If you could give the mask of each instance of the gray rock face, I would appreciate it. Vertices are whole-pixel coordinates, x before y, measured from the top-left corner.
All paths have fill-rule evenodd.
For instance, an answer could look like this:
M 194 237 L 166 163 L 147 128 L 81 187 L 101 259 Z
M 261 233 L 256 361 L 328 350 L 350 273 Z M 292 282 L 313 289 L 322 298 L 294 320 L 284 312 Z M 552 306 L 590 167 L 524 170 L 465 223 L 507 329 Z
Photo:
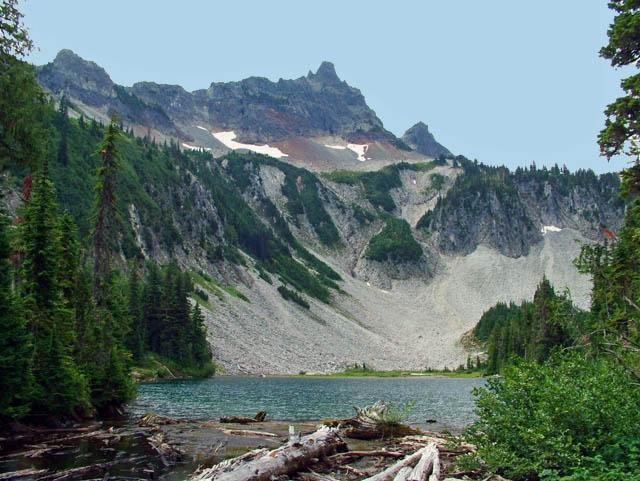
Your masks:
M 43 86 L 56 93 L 64 93 L 69 97 L 77 99 L 90 106 L 97 107 L 110 103 L 116 98 L 113 82 L 105 70 L 93 62 L 84 60 L 69 49 L 65 49 L 60 51 L 52 62 L 38 69 L 38 80 Z
M 336 135 L 352 140 L 363 138 L 370 140 L 392 140 L 395 136 L 384 129 L 382 122 L 367 105 L 361 92 L 339 79 L 332 64 L 324 61 L 317 72 L 294 80 L 280 80 L 275 82 L 259 77 L 251 77 L 238 82 L 212 83 L 208 89 L 187 93 L 181 87 L 148 83 L 137 83 L 132 88 L 132 92 L 149 103 L 161 105 L 171 117 L 181 122 L 196 120 L 222 130 L 234 130 L 241 141 L 251 143 L 262 143 L 296 137 L 310 137 L 322 135 Z
M 76 100 L 107 113 L 118 112 L 125 121 L 189 141 L 186 128 L 201 125 L 222 130 L 234 130 L 239 140 L 248 143 L 263 143 L 299 137 L 310 137 L 328 135 L 342 137 L 350 141 L 396 141 L 395 135 L 384 129 L 382 122 L 368 105 L 360 91 L 338 78 L 333 64 L 324 61 L 315 73 L 296 79 L 273 82 L 265 78 L 251 77 L 237 82 L 213 83 L 206 89 L 187 92 L 181 86 L 141 82 L 127 88 L 114 84 L 107 73 L 95 63 L 82 59 L 70 50 L 62 50 L 52 62 L 38 68 L 38 79 L 45 88 L 56 94 L 65 94 L 72 102 Z
M 548 229 L 574 229 L 590 240 L 602 241 L 603 229 L 617 230 L 623 217 L 624 205 L 617 195 L 619 184 L 615 174 L 604 174 L 598 177 L 592 171 L 581 171 L 571 175 L 553 169 L 536 171 L 519 169 L 515 174 L 503 169 L 471 168 L 461 175 L 431 211 L 427 212 L 417 225 L 432 233 L 439 249 L 444 252 L 458 254 L 470 254 L 481 244 L 494 248 L 502 254 L 514 258 L 529 254 L 531 246 L 541 241 Z
M 47 89 L 57 95 L 64 95 L 73 103 L 80 102 L 85 105 L 102 111 L 107 115 L 118 114 L 123 121 L 158 130 L 172 136 L 185 137 L 166 113 L 158 104 L 145 102 L 127 89 L 114 83 L 104 69 L 93 62 L 83 59 L 70 50 L 61 50 L 56 57 L 53 62 L 38 68 L 37 74 L 39 83 Z
M 420 121 L 406 131 L 401 140 L 404 142 L 410 147 L 418 152 L 431 157 L 437 157 L 441 155 L 448 155 L 452 154 L 449 150 L 436 141 L 433 135 L 429 130 L 427 125 Z

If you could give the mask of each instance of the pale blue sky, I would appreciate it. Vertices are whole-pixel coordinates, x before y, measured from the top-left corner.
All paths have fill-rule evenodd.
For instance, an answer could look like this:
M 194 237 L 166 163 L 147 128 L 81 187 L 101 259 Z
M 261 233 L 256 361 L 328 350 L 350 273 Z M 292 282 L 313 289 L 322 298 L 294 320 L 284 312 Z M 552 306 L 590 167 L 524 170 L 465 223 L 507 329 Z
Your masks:
M 115 81 L 125 86 L 143 80 L 183 85 L 188 90 L 207 87 L 212 81 L 236 80 L 250 76 L 294 78 L 316 70 L 322 60 L 334 61 L 338 75 L 360 90 L 388 129 L 399 135 L 419 119 L 427 123 L 438 140 L 454 152 L 491 164 L 519 165 L 564 163 L 570 168 L 590 167 L 599 172 L 622 168 L 623 159 L 608 163 L 599 156 L 595 138 L 603 123 L 603 107 L 619 94 L 620 71 L 614 71 L 597 53 L 606 40 L 606 30 L 612 18 L 604 0 L 540 0 L 530 3 L 509 0 L 465 1 L 284 0 L 280 1 L 113 0 L 105 1 L 68 0 L 30 0 L 22 3 L 26 23 L 39 49 L 29 59 L 38 65 L 48 62 L 64 47 L 103 66 Z

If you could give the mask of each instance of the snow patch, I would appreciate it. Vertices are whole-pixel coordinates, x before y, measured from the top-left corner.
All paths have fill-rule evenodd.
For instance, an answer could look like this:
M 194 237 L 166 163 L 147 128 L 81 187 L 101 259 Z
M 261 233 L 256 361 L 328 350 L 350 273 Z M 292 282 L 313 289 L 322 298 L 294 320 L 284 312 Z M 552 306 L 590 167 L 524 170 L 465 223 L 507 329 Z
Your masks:
M 182 146 L 187 149 L 190 150 L 202 151 L 201 150 L 211 151 L 213 149 L 209 148 L 196 146 L 194 146 L 184 143 L 182 143 Z
M 342 150 L 346 150 L 347 147 L 340 145 L 332 145 L 324 144 L 325 147 L 333 149 Z
M 244 149 L 278 158 L 285 157 L 288 156 L 276 147 L 272 147 L 267 144 L 261 145 L 246 144 L 235 141 L 236 135 L 234 131 L 227 131 L 223 132 L 212 133 L 213 136 L 227 147 L 231 149 Z
M 543 226 L 541 229 L 541 231 L 543 235 L 549 232 L 560 232 L 562 229 L 552 225 L 548 225 L 550 226 Z
M 349 143 L 348 145 L 347 143 L 347 148 L 357 154 L 358 157 L 357 157 L 359 161 L 365 161 L 368 159 L 365 155 L 367 150 L 369 146 L 368 144 L 355 144 Z
M 206 128 L 202 126 L 197 125 L 196 127 L 199 129 L 209 132 L 210 131 Z

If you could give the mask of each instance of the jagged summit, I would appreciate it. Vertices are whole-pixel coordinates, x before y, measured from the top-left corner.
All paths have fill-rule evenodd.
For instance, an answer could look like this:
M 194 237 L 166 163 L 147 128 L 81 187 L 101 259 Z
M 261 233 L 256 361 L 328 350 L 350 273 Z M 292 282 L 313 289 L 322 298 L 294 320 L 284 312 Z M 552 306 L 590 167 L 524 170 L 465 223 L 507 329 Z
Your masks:
M 189 92 L 177 86 L 162 85 L 151 82 L 138 82 L 132 88 L 115 85 L 104 70 L 94 63 L 83 59 L 69 50 L 62 50 L 53 62 L 39 68 L 39 80 L 44 87 L 55 93 L 63 93 L 103 112 L 125 109 L 124 119 L 143 128 L 152 127 L 172 136 L 179 132 L 190 132 L 198 125 L 223 130 L 233 130 L 241 141 L 252 143 L 265 143 L 303 137 L 338 136 L 349 140 L 355 138 L 376 141 L 392 142 L 396 137 L 384 128 L 382 122 L 368 105 L 360 91 L 340 80 L 331 62 L 322 62 L 315 74 L 300 78 L 273 82 L 266 78 L 252 77 L 237 82 L 214 82 L 208 88 Z M 154 125 L 148 126 L 147 118 L 153 118 Z M 187 133 L 182 139 L 188 141 L 192 139 Z
M 69 49 L 63 49 L 58 53 L 53 61 L 38 69 L 38 76 L 41 83 L 55 93 L 64 93 L 70 97 L 74 97 L 89 105 L 100 105 L 106 102 L 109 97 L 113 96 L 113 82 L 105 70 L 94 62 L 85 60 Z
M 418 152 L 432 157 L 436 157 L 442 155 L 450 155 L 451 153 L 448 149 L 436 141 L 433 135 L 429 130 L 428 125 L 421 121 L 420 121 L 406 131 L 402 138 L 405 143 Z
M 317 70 L 315 74 L 311 73 L 308 76 L 309 78 L 326 82 L 341 82 L 336 72 L 335 67 L 333 63 L 328 61 L 323 61 Z

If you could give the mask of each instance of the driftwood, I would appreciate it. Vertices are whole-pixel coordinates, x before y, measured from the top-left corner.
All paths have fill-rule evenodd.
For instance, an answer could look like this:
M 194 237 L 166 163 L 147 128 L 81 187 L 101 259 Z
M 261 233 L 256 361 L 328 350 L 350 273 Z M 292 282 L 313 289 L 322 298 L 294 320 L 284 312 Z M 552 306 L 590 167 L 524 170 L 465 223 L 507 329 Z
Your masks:
M 220 420 L 221 423 L 229 423 L 246 424 L 260 422 L 264 422 L 267 415 L 267 411 L 258 411 L 254 417 L 237 416 L 221 417 Z
M 180 424 L 183 421 L 176 419 L 168 417 L 158 415 L 152 412 L 144 414 L 137 422 L 138 427 L 156 427 L 162 425 Z
M 388 404 L 378 400 L 375 404 L 361 408 L 354 407 L 356 414 L 354 417 L 342 420 L 338 422 L 339 427 L 343 429 L 344 436 L 356 439 L 377 439 L 405 434 L 412 434 L 418 432 L 414 429 L 401 423 L 390 414 Z
M 253 436 L 272 437 L 276 438 L 281 436 L 276 434 L 262 431 L 249 430 L 235 429 L 220 429 L 223 433 L 228 435 L 245 436 Z
M 438 456 L 438 452 L 434 443 L 429 445 L 400 460 L 380 473 L 370 477 L 362 481 L 389 481 L 393 480 L 400 481 L 403 479 L 421 479 L 426 480 L 427 476 L 432 473 L 434 461 Z M 409 468 L 409 473 L 405 468 Z M 415 465 L 415 469 L 411 467 Z
M 112 461 L 112 462 L 92 464 L 92 465 L 69 469 L 44 476 L 38 477 L 38 481 L 69 481 L 89 477 L 99 476 L 101 477 L 105 475 L 110 467 L 118 462 Z
M 163 432 L 157 432 L 148 438 L 147 436 L 147 441 L 152 448 L 158 453 L 163 464 L 167 467 L 177 463 L 183 457 L 183 452 L 177 448 L 167 443 Z
M 436 472 L 434 468 L 436 464 L 438 465 L 436 479 L 439 474 L 439 465 L 438 450 L 435 444 L 431 444 L 425 449 L 421 458 L 413 470 L 410 479 L 413 481 L 427 481 L 427 477 L 431 481 L 430 474 Z
M 375 450 L 373 451 L 349 451 L 331 456 L 331 459 L 335 459 L 337 460 L 357 458 L 364 457 L 392 457 L 397 458 L 403 456 L 403 453 L 398 451 Z
M 230 470 L 221 472 L 218 466 L 201 470 L 189 479 L 192 481 L 250 481 L 266 481 L 278 476 L 291 474 L 301 471 L 320 459 L 330 455 L 336 451 L 347 447 L 335 429 L 323 427 L 313 433 L 303 437 L 298 442 L 290 442 L 281 447 L 248 461 L 233 465 Z
M 12 471 L 13 472 L 0 473 L 0 481 L 17 481 L 25 479 L 34 479 L 34 475 L 35 476 L 41 475 L 49 471 L 45 469 L 22 469 L 24 470 Z

